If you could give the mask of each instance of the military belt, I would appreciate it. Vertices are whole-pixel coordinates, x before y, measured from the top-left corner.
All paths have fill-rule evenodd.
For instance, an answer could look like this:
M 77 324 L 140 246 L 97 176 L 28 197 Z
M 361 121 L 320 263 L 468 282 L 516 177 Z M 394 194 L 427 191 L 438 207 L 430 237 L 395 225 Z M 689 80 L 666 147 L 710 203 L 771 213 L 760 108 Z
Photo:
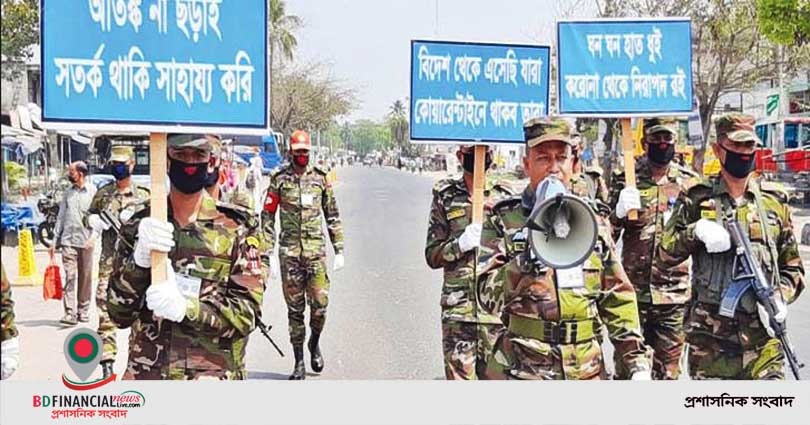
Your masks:
M 586 342 L 594 339 L 596 335 L 595 330 L 599 328 L 592 319 L 582 320 L 560 321 L 560 322 L 529 318 L 522 316 L 510 315 L 508 329 L 511 333 L 519 336 L 536 339 L 546 343 L 555 344 L 572 344 Z

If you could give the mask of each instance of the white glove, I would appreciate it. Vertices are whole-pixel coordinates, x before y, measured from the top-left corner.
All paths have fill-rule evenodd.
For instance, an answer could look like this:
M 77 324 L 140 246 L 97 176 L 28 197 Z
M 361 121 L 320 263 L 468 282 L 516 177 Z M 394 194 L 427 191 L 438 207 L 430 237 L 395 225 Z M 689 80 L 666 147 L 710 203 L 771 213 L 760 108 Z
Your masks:
M 138 238 L 136 242 L 133 255 L 135 262 L 139 267 L 146 268 L 151 268 L 151 250 L 168 253 L 174 245 L 173 234 L 173 225 L 167 222 L 149 217 L 141 220 L 138 229 Z
M 626 187 L 620 191 L 615 213 L 617 218 L 621 219 L 625 218 L 630 210 L 637 210 L 641 208 L 641 204 L 640 193 L 638 189 L 634 187 Z
M 481 242 L 482 224 L 474 223 L 467 226 L 462 234 L 458 239 L 459 248 L 463 252 L 467 252 L 475 248 L 479 247 Z
M 767 333 L 771 338 L 775 338 L 775 332 L 770 323 L 770 317 L 761 303 L 757 303 L 757 307 L 760 321 Z M 776 313 L 774 318 L 777 322 L 782 323 L 786 320 L 787 314 L 787 308 L 784 302 L 777 294 L 775 298 Z
M 631 379 L 631 380 L 636 381 L 651 381 L 652 379 L 650 370 L 644 370 L 642 371 L 637 371 L 632 374 Z
M 4 380 L 10 377 L 14 373 L 18 366 L 19 362 L 19 355 L 20 351 L 19 346 L 19 341 L 18 336 L 2 341 L 0 348 L 0 355 L 1 367 L 0 378 Z
M 727 251 L 731 248 L 730 236 L 727 230 L 721 225 L 713 221 L 706 219 L 701 219 L 696 222 L 694 232 L 695 236 L 704 243 L 705 246 L 708 253 L 719 253 Z
M 111 225 L 100 218 L 99 214 L 91 214 L 88 218 L 88 223 L 91 228 L 97 233 L 101 233 L 104 231 L 110 229 Z
M 345 263 L 345 259 L 343 254 L 336 254 L 334 258 L 333 265 L 333 271 L 338 271 L 342 269 L 344 267 Z
M 167 280 L 164 282 L 152 283 L 146 291 L 146 303 L 148 308 L 153 311 L 154 315 L 175 322 L 181 322 L 186 314 L 187 303 L 185 298 L 180 292 L 177 286 L 174 270 L 167 260 Z

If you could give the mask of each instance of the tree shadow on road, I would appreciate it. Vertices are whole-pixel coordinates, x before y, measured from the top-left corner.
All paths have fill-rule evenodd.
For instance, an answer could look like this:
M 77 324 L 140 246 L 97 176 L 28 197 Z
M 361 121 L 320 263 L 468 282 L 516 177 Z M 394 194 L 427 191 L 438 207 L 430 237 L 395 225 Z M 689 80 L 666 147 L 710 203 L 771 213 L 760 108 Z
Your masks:
M 42 327 L 44 326 L 58 328 L 67 328 L 69 327 L 63 324 L 58 320 L 24 320 L 22 321 L 15 321 L 16 325 L 23 327 Z

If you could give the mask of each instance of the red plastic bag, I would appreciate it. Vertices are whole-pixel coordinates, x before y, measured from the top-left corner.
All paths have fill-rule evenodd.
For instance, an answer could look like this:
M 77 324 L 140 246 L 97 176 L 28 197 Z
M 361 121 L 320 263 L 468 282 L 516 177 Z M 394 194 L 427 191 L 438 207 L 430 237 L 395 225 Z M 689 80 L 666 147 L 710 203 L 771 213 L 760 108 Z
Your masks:
M 43 296 L 44 300 L 52 299 L 61 300 L 63 295 L 63 288 L 61 278 L 60 268 L 58 264 L 57 265 L 53 256 L 50 261 L 50 262 L 45 271 L 43 286 Z

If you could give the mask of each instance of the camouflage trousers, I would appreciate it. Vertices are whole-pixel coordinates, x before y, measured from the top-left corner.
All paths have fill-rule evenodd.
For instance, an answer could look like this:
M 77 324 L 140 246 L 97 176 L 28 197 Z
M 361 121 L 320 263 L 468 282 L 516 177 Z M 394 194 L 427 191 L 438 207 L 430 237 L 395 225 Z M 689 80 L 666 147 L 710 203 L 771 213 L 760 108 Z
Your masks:
M 487 372 L 489 379 L 517 380 L 603 380 L 608 378 L 605 366 L 600 342 L 598 338 L 574 344 L 551 344 L 536 339 L 519 336 L 505 330 L 497 339 L 494 352 L 490 357 Z
M 756 313 L 750 314 L 738 311 L 733 319 L 724 317 L 717 314 L 718 305 L 695 303 L 690 310 L 687 328 L 687 340 L 690 344 L 688 357 L 689 363 L 689 372 L 692 379 L 726 379 L 737 380 L 784 379 L 784 357 L 780 341 L 768 336 Z
M 658 380 L 676 380 L 680 374 L 680 362 L 685 341 L 684 318 L 686 306 L 682 304 L 655 305 L 648 303 L 638 303 L 639 316 L 645 344 L 653 349 L 653 361 L 652 378 Z M 616 367 L 616 379 L 630 379 L 630 374 L 623 365 L 624 364 L 618 356 L 614 353 L 614 363 Z
M 499 324 L 486 324 L 456 321 L 442 321 L 442 338 L 445 375 L 447 380 L 482 380 L 487 379 L 486 372 L 488 357 L 492 354 L 495 341 L 504 327 Z
M 109 315 L 107 305 L 107 293 L 109 278 L 112 271 L 112 256 L 102 252 L 99 264 L 99 279 L 96 294 L 96 304 L 98 309 L 99 321 L 97 332 L 102 340 L 102 354 L 101 361 L 114 361 L 117 353 L 116 327 Z
M 318 333 L 322 332 L 325 323 L 329 289 L 329 280 L 326 270 L 326 262 L 324 257 L 311 259 L 296 257 L 280 257 L 280 265 L 283 293 L 288 311 L 288 327 L 291 345 L 303 345 L 306 335 L 306 328 L 304 322 L 304 315 L 306 304 L 310 306 L 310 328 L 312 332 Z

